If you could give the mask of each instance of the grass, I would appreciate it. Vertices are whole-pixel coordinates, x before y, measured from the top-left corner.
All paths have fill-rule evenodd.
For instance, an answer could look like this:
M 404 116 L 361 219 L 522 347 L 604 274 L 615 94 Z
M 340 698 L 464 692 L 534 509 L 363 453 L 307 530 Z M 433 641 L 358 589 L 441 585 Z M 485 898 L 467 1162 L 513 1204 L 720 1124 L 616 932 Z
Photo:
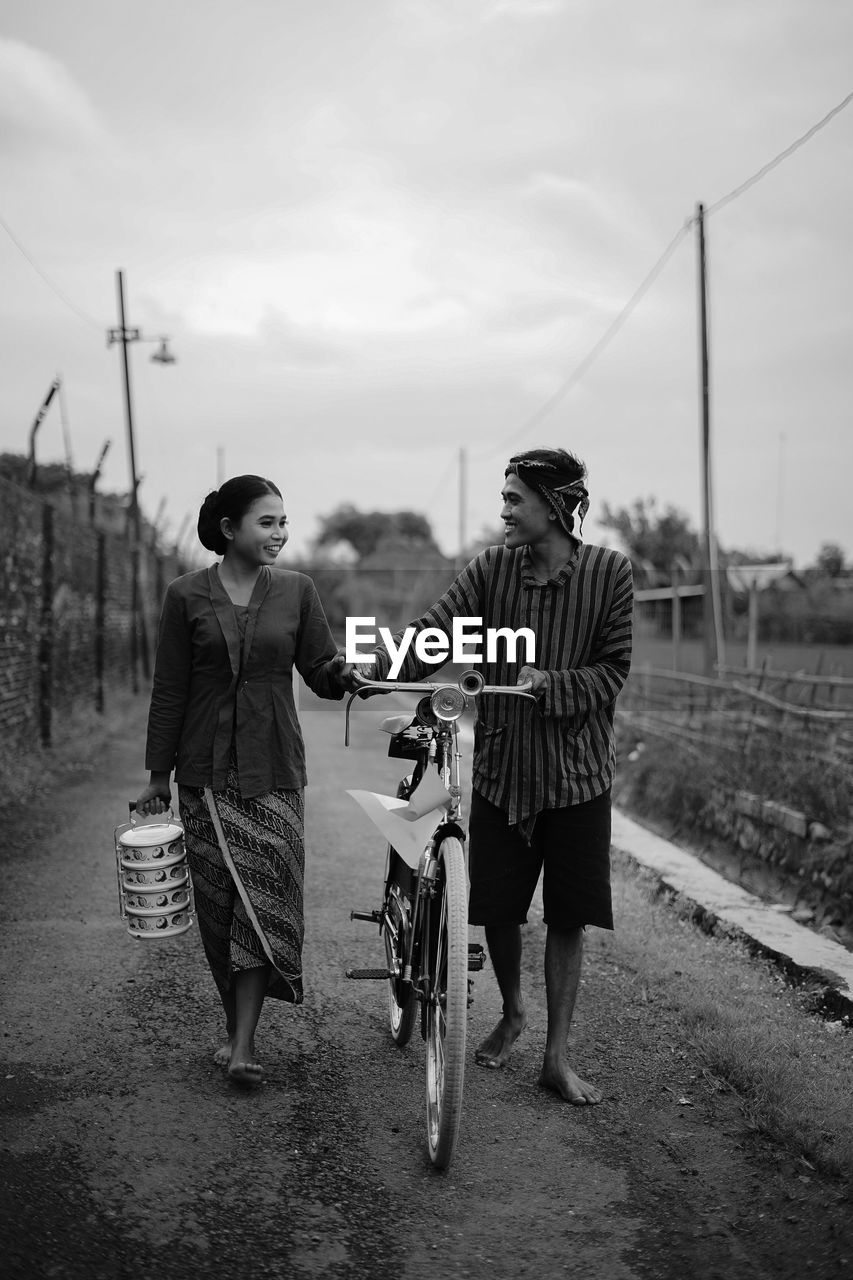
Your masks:
M 790 642 L 770 642 L 762 640 L 757 647 L 756 661 L 759 669 L 765 661 L 772 672 L 800 672 L 832 674 L 853 677 L 853 646 L 847 645 L 798 644 Z M 673 664 L 673 651 L 671 639 L 642 634 L 638 628 L 635 632 L 632 666 L 638 672 L 644 665 L 670 670 Z M 680 670 L 700 675 L 704 669 L 704 655 L 701 639 L 682 639 L 679 648 Z M 728 641 L 726 647 L 726 664 L 735 667 L 746 667 L 746 641 Z
M 833 765 L 804 758 L 796 748 L 774 750 L 758 749 L 736 755 L 708 746 L 698 748 L 682 742 L 652 737 L 645 738 L 642 753 L 637 761 L 627 760 L 639 735 L 620 723 L 619 738 L 619 787 L 637 811 L 691 826 L 708 801 L 710 786 L 752 791 L 765 799 L 781 801 L 836 831 L 843 831 L 850 822 L 853 805 L 853 780 L 841 763 Z
M 791 988 L 772 963 L 750 955 L 743 941 L 704 933 L 691 921 L 692 906 L 678 899 L 661 899 L 656 879 L 620 855 L 616 860 L 620 901 L 619 947 L 628 953 L 633 964 L 653 975 L 658 995 L 676 1010 L 689 1041 L 695 1046 L 709 1071 L 737 1094 L 748 1127 L 779 1143 L 820 1171 L 842 1179 L 853 1188 L 853 1047 L 850 1030 L 842 1022 L 828 1023 L 811 1014 L 809 992 Z
M 835 767 L 803 758 L 791 747 L 773 752 L 754 751 L 737 759 L 707 746 L 700 751 L 692 745 L 649 737 L 638 754 L 632 751 L 636 738 L 622 723 L 619 732 L 619 765 L 613 794 L 616 803 L 672 839 L 680 839 L 702 859 L 752 890 L 811 913 L 820 924 L 835 930 L 837 938 L 848 945 L 853 935 L 853 780 L 840 764 Z M 765 800 L 776 800 L 823 824 L 832 835 L 828 840 L 809 841 L 768 827 L 759 827 L 760 845 L 739 846 L 733 807 L 734 792 L 748 790 Z

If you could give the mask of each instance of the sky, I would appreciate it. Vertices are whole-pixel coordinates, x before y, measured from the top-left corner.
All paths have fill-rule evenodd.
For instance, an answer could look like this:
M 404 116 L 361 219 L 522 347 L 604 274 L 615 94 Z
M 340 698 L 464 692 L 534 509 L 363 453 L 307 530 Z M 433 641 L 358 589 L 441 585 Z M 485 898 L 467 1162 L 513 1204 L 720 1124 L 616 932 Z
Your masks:
M 89 472 L 109 439 L 101 488 L 126 493 L 130 480 L 120 349 L 106 340 L 117 324 L 116 272 L 123 271 L 127 324 L 142 334 L 129 348 L 140 505 L 168 539 L 189 538 L 202 497 L 227 476 L 255 471 L 280 485 L 291 525 L 290 557 L 305 554 L 322 518 L 344 502 L 362 509 L 423 511 L 446 553 L 498 524 L 503 470 L 511 452 L 540 445 L 568 447 L 587 463 L 591 501 L 585 540 L 612 542 L 601 511 L 651 497 L 701 523 L 700 427 L 696 205 L 710 208 L 706 219 L 713 511 L 721 547 L 789 556 L 802 568 L 830 541 L 853 559 L 850 477 L 853 460 L 853 102 L 741 195 L 725 198 L 842 102 L 853 89 L 853 7 L 843 0 L 291 0 L 152 0 L 132 6 L 97 0 L 0 0 L 0 451 L 27 453 L 30 427 L 54 376 L 63 383 L 37 434 L 37 457 Z M 150 361 L 163 335 L 177 359 L 171 366 Z M 622 312 L 674 241 L 672 251 L 633 308 Z

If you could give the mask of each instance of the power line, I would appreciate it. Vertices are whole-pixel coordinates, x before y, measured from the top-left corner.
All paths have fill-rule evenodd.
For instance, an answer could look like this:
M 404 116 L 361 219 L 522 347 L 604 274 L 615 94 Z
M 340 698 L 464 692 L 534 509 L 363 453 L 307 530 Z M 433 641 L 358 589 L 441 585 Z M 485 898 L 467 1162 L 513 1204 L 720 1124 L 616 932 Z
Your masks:
M 680 229 L 644 280 L 602 336 L 552 396 L 525 422 L 501 443 L 490 450 L 476 453 L 475 458 L 489 457 L 503 449 L 515 439 L 537 425 L 559 404 L 571 388 L 576 384 L 623 326 L 636 306 L 654 282 L 680 242 L 696 222 L 696 215 L 691 215 Z M 705 208 L 706 216 L 717 211 L 744 193 L 808 141 L 853 101 L 852 91 L 814 125 L 777 155 L 729 193 Z
M 50 289 L 84 322 L 102 330 L 104 326 L 101 322 L 97 321 L 79 309 L 68 297 L 47 275 L 34 260 L 14 234 L 4 219 L 0 215 L 0 225 L 15 246 L 33 269 Z
M 691 216 L 679 230 L 645 278 L 605 332 L 550 398 L 525 422 L 502 442 L 487 451 L 478 452 L 474 456 L 478 458 L 489 457 L 502 450 L 516 437 L 524 434 L 538 424 L 556 407 L 583 376 L 620 330 L 650 287 L 657 278 L 681 241 L 696 221 L 695 214 Z M 716 212 L 743 194 L 807 142 L 853 101 L 853 91 L 804 133 L 733 190 L 705 208 L 706 216 Z M 103 328 L 102 324 L 78 308 L 36 263 L 12 231 L 1 215 L 0 225 L 28 263 L 50 289 L 83 321 L 99 329 Z
M 546 417 L 562 400 L 572 387 L 576 384 L 619 331 L 659 275 L 681 241 L 690 230 L 692 218 L 680 228 L 644 279 L 604 333 L 551 397 L 525 422 L 509 436 L 487 452 L 477 453 L 478 457 L 492 456 L 504 449 L 517 437 L 524 434 Z
M 772 159 L 761 167 L 758 171 L 716 202 L 706 207 L 705 211 L 706 215 L 713 213 L 734 200 L 754 185 L 808 141 L 830 121 L 853 101 L 853 92 L 851 92 L 819 121 Z

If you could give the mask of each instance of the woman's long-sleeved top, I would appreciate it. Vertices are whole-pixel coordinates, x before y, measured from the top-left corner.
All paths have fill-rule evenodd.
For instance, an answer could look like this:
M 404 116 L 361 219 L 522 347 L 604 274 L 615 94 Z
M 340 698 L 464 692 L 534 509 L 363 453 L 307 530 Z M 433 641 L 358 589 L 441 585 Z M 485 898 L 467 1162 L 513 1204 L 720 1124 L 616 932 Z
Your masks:
M 157 773 L 174 771 L 177 784 L 225 789 L 232 740 L 235 744 L 242 794 L 246 799 L 276 789 L 298 789 L 306 783 L 305 749 L 293 697 L 293 667 L 319 697 L 341 699 L 345 690 L 331 675 L 328 665 L 338 652 L 313 582 L 305 574 L 263 566 L 249 602 L 242 643 L 236 611 L 215 567 L 185 574 L 168 585 L 162 610 L 147 733 L 146 768 Z
M 538 812 L 588 801 L 610 788 L 614 773 L 613 707 L 631 666 L 633 588 L 630 561 L 618 551 L 578 542 L 572 560 L 546 583 L 535 578 L 528 548 L 488 547 L 469 563 L 441 598 L 412 625 L 417 633 L 429 627 L 450 635 L 453 617 L 479 617 L 484 629 L 530 629 L 535 637 L 535 659 L 531 664 L 547 677 L 536 710 L 528 700 L 510 696 L 484 696 L 478 700 L 472 777 L 477 790 L 508 814 L 509 822 L 529 838 Z M 500 643 L 496 661 L 477 664 L 488 685 L 515 685 L 524 657 L 509 662 L 507 645 Z M 410 648 L 398 679 L 419 680 L 432 676 L 435 669 L 419 661 Z M 376 678 L 386 677 L 390 662 L 386 652 L 377 652 Z

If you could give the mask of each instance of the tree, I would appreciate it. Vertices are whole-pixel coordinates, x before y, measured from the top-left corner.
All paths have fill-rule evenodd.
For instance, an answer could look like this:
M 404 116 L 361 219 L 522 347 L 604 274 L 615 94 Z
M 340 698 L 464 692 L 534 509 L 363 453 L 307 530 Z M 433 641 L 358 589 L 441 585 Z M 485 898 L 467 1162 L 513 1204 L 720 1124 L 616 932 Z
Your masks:
M 840 577 L 843 572 L 845 559 L 843 550 L 838 544 L 830 543 L 822 543 L 816 558 L 816 567 L 821 575 L 832 579 Z
M 371 555 L 381 543 L 392 541 L 437 550 L 430 524 L 424 516 L 408 510 L 396 512 L 361 512 L 351 504 L 342 504 L 331 513 L 320 518 L 320 532 L 314 542 L 318 548 L 344 541 L 351 545 L 361 560 Z
M 502 546 L 504 542 L 504 525 L 499 523 L 494 526 L 484 525 L 476 535 L 468 541 L 461 555 L 461 560 L 468 561 L 472 559 L 484 549 L 491 546 Z
M 654 497 L 635 500 L 631 507 L 612 509 L 607 502 L 603 502 L 603 513 L 597 522 L 618 534 L 629 557 L 637 568 L 646 569 L 650 566 L 668 578 L 673 561 L 695 565 L 700 563 L 700 550 L 698 534 L 690 527 L 689 518 L 670 504 L 659 514 Z

